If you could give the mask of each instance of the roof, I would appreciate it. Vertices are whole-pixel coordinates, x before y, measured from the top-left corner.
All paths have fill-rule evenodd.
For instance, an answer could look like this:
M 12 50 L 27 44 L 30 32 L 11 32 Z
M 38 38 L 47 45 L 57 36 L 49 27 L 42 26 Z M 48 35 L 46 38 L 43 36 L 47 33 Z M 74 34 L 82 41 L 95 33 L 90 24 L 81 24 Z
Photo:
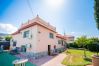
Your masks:
M 64 36 L 60 34 L 57 34 L 56 37 L 67 40 L 69 38 L 74 38 L 74 36 L 70 35 L 64 35 Z
M 60 34 L 57 34 L 56 37 L 66 40 L 66 37 Z
M 70 38 L 74 38 L 74 36 L 70 35 L 65 35 L 65 37 Z
M 13 33 L 11 34 L 13 35 L 17 35 L 15 34 L 21 33 L 19 32 L 27 28 L 31 27 L 35 25 L 38 25 L 43 27 L 54 32 L 56 32 L 56 28 L 43 20 L 37 15 L 36 18 L 32 19 L 33 20 L 28 20 L 28 22 L 21 25 L 22 26 L 18 29 L 19 30 Z

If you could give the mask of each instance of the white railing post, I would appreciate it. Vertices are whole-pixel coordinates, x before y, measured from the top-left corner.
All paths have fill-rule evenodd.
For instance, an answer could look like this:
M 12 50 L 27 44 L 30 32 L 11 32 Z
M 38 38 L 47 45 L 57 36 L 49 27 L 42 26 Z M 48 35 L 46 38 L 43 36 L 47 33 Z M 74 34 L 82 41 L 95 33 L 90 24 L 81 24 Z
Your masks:
M 27 61 L 28 63 L 28 59 L 20 59 L 18 60 L 14 60 L 13 63 L 14 66 L 25 66 L 26 64 Z

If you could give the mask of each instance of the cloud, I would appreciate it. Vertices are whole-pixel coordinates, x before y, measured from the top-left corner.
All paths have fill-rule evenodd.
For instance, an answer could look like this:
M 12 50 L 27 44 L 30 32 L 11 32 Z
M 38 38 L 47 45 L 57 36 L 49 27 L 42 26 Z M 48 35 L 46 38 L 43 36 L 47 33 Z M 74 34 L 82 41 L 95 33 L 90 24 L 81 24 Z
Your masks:
M 71 34 L 75 34 L 75 32 L 71 32 Z
M 12 25 L 13 24 L 8 24 L 0 23 L 0 31 L 3 31 L 9 34 L 10 34 L 16 31 L 17 29 L 18 28 Z

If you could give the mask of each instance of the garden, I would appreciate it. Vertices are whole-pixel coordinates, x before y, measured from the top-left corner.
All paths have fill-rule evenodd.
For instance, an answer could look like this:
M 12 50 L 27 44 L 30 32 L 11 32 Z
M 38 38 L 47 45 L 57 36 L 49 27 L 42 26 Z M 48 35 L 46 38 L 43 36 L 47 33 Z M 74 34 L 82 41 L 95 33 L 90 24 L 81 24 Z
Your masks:
M 93 56 L 94 52 L 86 51 L 86 53 L 87 57 L 85 59 L 84 57 L 83 50 L 75 49 L 69 49 L 66 51 L 64 52 L 68 55 L 67 56 L 63 61 L 62 64 L 69 66 L 84 66 L 90 64 L 91 64 L 91 60 L 92 62 L 91 58 L 92 60 L 92 54 Z
M 98 55 L 99 47 L 99 39 L 94 37 L 90 38 L 87 38 L 86 36 L 82 36 L 78 38 L 77 38 L 74 43 L 71 43 L 67 45 L 68 49 L 63 53 L 66 53 L 67 56 L 66 57 L 63 61 L 62 64 L 69 66 L 85 66 L 91 64 L 92 64 L 92 56 L 96 54 L 97 55 Z

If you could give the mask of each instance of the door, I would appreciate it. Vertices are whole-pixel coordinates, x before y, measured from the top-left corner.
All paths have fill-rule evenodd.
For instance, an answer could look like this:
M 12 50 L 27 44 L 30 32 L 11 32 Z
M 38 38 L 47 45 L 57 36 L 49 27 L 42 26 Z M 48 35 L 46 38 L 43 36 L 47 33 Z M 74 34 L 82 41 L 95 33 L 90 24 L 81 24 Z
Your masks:
M 51 45 L 48 45 L 48 55 L 51 55 Z
M 21 46 L 21 51 L 24 52 L 26 52 L 26 46 L 24 45 Z

